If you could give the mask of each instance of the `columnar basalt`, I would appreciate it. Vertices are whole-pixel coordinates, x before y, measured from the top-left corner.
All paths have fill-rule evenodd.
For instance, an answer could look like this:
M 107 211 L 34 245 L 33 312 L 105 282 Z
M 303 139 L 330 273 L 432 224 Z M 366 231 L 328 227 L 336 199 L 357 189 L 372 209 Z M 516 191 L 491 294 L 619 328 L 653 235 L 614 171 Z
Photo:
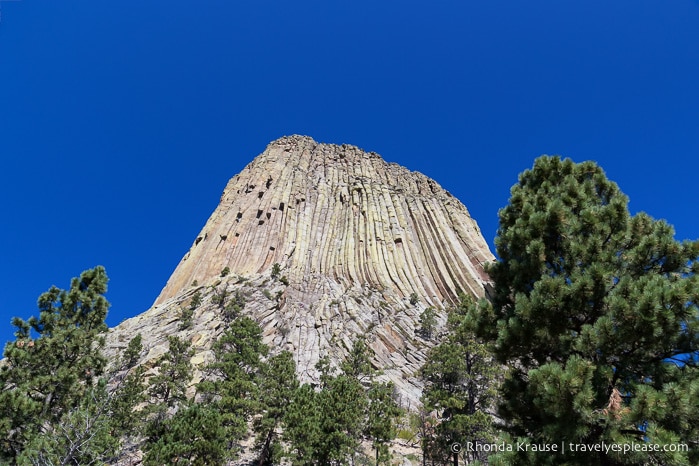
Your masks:
M 462 203 L 429 178 L 352 146 L 323 144 L 302 136 L 289 136 L 273 142 L 239 174 L 233 177 L 225 188 L 220 203 L 168 281 L 151 310 L 114 328 L 109 340 L 115 348 L 126 335 L 147 329 L 147 344 L 152 358 L 162 351 L 168 334 L 179 332 L 191 339 L 200 350 L 197 360 L 204 360 L 211 341 L 223 329 L 223 319 L 210 296 L 197 311 L 192 327 L 178 331 L 176 309 L 186 304 L 192 293 L 226 289 L 229 296 L 237 291 L 248 295 L 245 312 L 262 324 L 266 341 L 275 348 L 293 350 L 302 378 L 315 378 L 314 366 L 322 353 L 340 361 L 359 335 L 365 335 L 374 352 L 374 365 L 384 371 L 385 377 L 393 380 L 409 402 L 418 402 L 421 388 L 415 376 L 430 344 L 415 335 L 419 314 L 429 305 L 439 310 L 442 324 L 448 307 L 456 302 L 460 293 L 482 297 L 487 278 L 482 265 L 494 259 L 477 226 Z M 273 264 L 280 265 L 279 277 L 271 278 Z M 227 267 L 230 273 L 222 278 L 221 271 Z

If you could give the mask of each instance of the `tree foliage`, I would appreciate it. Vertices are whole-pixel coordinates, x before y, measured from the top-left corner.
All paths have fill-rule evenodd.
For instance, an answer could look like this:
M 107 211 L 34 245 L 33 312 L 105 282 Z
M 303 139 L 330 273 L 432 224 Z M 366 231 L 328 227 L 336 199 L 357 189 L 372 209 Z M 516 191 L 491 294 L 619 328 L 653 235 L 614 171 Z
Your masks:
M 206 367 L 206 379 L 198 385 L 197 390 L 206 402 L 217 408 L 222 414 L 222 422 L 225 427 L 232 451 L 235 445 L 247 432 L 247 423 L 260 409 L 258 379 L 263 357 L 267 355 L 268 347 L 262 343 L 262 333 L 258 323 L 247 317 L 239 317 L 231 322 L 228 328 L 213 345 L 214 360 Z
M 395 388 L 392 382 L 380 383 L 382 382 L 373 381 L 370 386 L 367 396 L 368 400 L 368 407 L 364 430 L 365 435 L 372 441 L 372 445 L 375 453 L 375 464 L 390 464 L 391 455 L 387 444 L 394 439 L 396 435 L 396 419 L 401 415 L 401 411 L 395 400 Z
M 159 436 L 152 441 L 148 448 L 144 461 L 145 466 L 157 466 L 174 464 L 181 465 L 202 466 L 222 464 L 227 455 L 227 444 L 221 414 L 215 407 L 197 403 L 189 403 L 181 407 L 171 418 L 163 421 L 160 427 L 161 432 Z
M 107 276 L 102 266 L 82 273 L 80 277 L 72 280 L 70 290 L 63 290 L 53 287 L 39 298 L 40 317 L 27 320 L 14 319 L 17 340 L 7 344 L 0 374 L 0 427 L 2 438 L 0 457 L 4 464 L 33 465 L 68 465 L 107 464 L 115 461 L 124 438 L 131 435 L 140 418 L 133 408 L 144 399 L 142 369 L 134 367 L 142 349 L 139 335 L 132 340 L 125 351 L 108 366 L 103 353 L 106 310 L 109 305 L 103 295 L 106 291 Z
M 347 356 L 340 366 L 341 371 L 338 375 L 327 357 L 321 357 L 315 368 L 320 372 L 318 387 L 305 383 L 296 390 L 283 419 L 284 439 L 290 446 L 289 456 L 294 465 L 350 464 L 356 458 L 366 459 L 360 449 L 362 439 L 371 439 L 377 463 L 386 464 L 391 460 L 387 443 L 395 437 L 395 423 L 400 411 L 395 400 L 393 384 L 375 381 L 376 372 L 371 365 L 370 349 L 364 338 L 358 338 Z
M 87 391 L 78 406 L 71 409 L 63 415 L 57 424 L 44 424 L 42 434 L 34 436 L 19 456 L 17 463 L 21 465 L 38 465 L 42 466 L 106 464 L 114 459 L 121 443 L 119 435 L 115 435 L 110 408 L 110 393 L 107 388 L 106 381 L 102 380 Z
M 283 417 L 283 425 L 284 429 L 283 438 L 289 445 L 289 456 L 294 466 L 315 464 L 321 455 L 322 435 L 321 419 L 323 415 L 319 399 L 319 395 L 310 384 L 302 384 L 297 389 Z
M 699 328 L 697 305 L 699 301 L 699 242 L 676 242 L 672 228 L 666 222 L 653 219 L 644 213 L 630 216 L 626 199 L 615 183 L 608 180 L 600 167 L 591 162 L 578 164 L 555 157 L 542 157 L 519 177 L 519 183 L 512 188 L 509 204 L 499 212 L 500 224 L 496 244 L 499 261 L 487 269 L 494 283 L 490 302 L 482 300 L 472 318 L 478 336 L 492 341 L 496 358 L 510 368 L 502 390 L 501 415 L 508 423 L 512 436 L 535 443 L 669 443 L 682 442 L 692 447 L 690 453 L 645 452 L 641 455 L 609 453 L 521 454 L 512 462 L 549 464 L 637 464 L 649 461 L 661 464 L 696 464 L 699 418 L 699 382 L 697 375 Z
M 107 289 L 107 274 L 102 266 L 81 273 L 80 278 L 74 278 L 68 291 L 52 287 L 38 298 L 39 317 L 30 317 L 27 321 L 16 317 L 12 322 L 16 329 L 14 342 L 7 343 L 4 350 L 4 360 L 0 370 L 0 460 L 12 464 L 27 445 L 35 436 L 44 434 L 49 427 L 58 424 L 64 416 L 80 406 L 81 402 L 91 391 L 97 377 L 104 372 L 106 361 L 100 351 L 104 344 L 103 334 L 107 328 L 105 321 L 109 305 L 104 295 Z
M 364 388 L 356 377 L 344 374 L 335 375 L 326 358 L 321 358 L 317 367 L 321 371 L 319 391 L 315 391 L 310 384 L 301 385 L 297 390 L 284 418 L 284 438 L 290 445 L 290 455 L 293 465 L 328 464 L 337 463 L 342 464 L 356 452 L 359 445 L 367 402 Z M 349 370 L 357 366 L 346 361 L 345 367 Z M 361 355 L 361 351 L 357 351 L 357 355 Z
M 355 341 L 347 357 L 341 364 L 341 369 L 344 375 L 355 378 L 359 381 L 369 380 L 374 374 L 374 370 L 371 365 L 369 349 L 365 339 L 363 336 L 359 336 Z
M 291 353 L 286 350 L 269 359 L 261 368 L 258 385 L 259 391 L 260 415 L 255 419 L 254 428 L 256 435 L 256 445 L 260 450 L 258 462 L 259 466 L 275 464 L 279 464 L 283 450 L 279 440 L 278 430 L 288 407 L 292 401 L 299 384 L 296 374 L 296 366 Z
M 419 326 L 417 332 L 421 337 L 427 340 L 432 340 L 435 336 L 435 331 L 437 327 L 437 314 L 436 310 L 432 307 L 428 307 L 421 313 L 418 319 Z
M 147 400 L 145 384 L 145 370 L 143 366 L 137 366 L 136 364 L 140 357 L 143 349 L 141 334 L 137 334 L 129 343 L 120 358 L 116 367 L 110 371 L 109 378 L 113 386 L 111 395 L 108 400 L 111 430 L 111 434 L 120 437 L 134 437 L 140 428 L 144 418 L 144 412 L 135 408 Z
M 169 350 L 159 358 L 156 364 L 159 369 L 157 374 L 150 378 L 148 391 L 151 398 L 155 400 L 155 404 L 161 406 L 165 409 L 174 408 L 187 402 L 187 387 L 193 375 L 193 370 L 191 359 L 194 353 L 190 342 L 175 336 L 168 336 Z
M 146 420 L 142 426 L 142 432 L 145 437 L 143 448 L 145 453 L 143 461 L 147 464 L 156 464 L 164 459 L 168 455 L 179 455 L 179 449 L 170 450 L 168 444 L 181 440 L 179 435 L 188 435 L 186 430 L 182 430 L 177 420 L 173 420 L 172 414 L 181 414 L 177 419 L 182 420 L 182 414 L 190 405 L 190 400 L 187 395 L 187 389 L 193 375 L 193 367 L 191 363 L 191 358 L 194 354 L 189 341 L 181 339 L 175 336 L 168 336 L 169 350 L 156 361 L 158 372 L 148 380 L 148 392 L 149 404 L 145 410 Z
M 428 447 L 428 456 L 435 462 L 450 464 L 452 453 L 450 447 L 455 443 L 465 444 L 469 442 L 484 444 L 493 442 L 496 437 L 494 421 L 492 417 L 501 370 L 484 344 L 478 341 L 471 331 L 465 318 L 465 314 L 473 305 L 472 301 L 464 297 L 459 307 L 450 311 L 448 319 L 448 334 L 442 342 L 431 349 L 421 370 L 421 376 L 425 384 L 423 395 L 423 404 L 426 409 L 437 413 L 437 421 L 431 433 L 434 438 L 425 439 Z M 464 451 L 469 460 L 483 460 L 488 455 Z

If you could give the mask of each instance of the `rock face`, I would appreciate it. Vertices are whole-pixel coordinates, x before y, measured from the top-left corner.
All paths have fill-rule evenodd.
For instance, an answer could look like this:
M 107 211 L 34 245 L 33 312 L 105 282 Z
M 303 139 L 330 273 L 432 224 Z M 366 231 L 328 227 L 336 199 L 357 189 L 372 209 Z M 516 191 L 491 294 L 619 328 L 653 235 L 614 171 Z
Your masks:
M 353 146 L 320 144 L 307 137 L 291 136 L 273 142 L 225 187 L 220 203 L 177 267 L 151 309 L 111 330 L 108 341 L 112 351 L 124 346 L 132 335 L 141 332 L 147 350 L 146 361 L 166 352 L 167 336 L 175 333 L 190 339 L 198 352 L 193 362 L 206 361 L 210 344 L 224 328 L 219 297 L 245 295 L 245 312 L 262 324 L 266 342 L 275 349 L 292 350 L 302 379 L 312 380 L 317 376 L 314 367 L 320 356 L 327 354 L 338 363 L 362 334 L 374 352 L 373 364 L 397 385 L 405 404 L 415 404 L 420 396 L 420 384 L 415 376 L 431 343 L 415 335 L 419 315 L 430 305 L 438 310 L 443 325 L 447 307 L 456 302 L 459 292 L 481 297 L 487 280 L 482 264 L 494 260 L 476 224 L 462 204 L 432 180 Z M 182 329 L 178 321 L 179 309 L 187 306 L 197 291 L 204 297 L 189 328 Z M 275 264 L 279 264 L 279 274 L 271 275 Z

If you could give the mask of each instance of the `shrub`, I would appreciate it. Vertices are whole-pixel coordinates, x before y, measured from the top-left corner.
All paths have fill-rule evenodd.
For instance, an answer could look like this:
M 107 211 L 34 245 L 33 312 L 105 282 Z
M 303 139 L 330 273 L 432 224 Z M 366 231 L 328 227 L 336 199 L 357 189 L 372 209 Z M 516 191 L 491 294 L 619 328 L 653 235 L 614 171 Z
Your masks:
M 272 267 L 271 276 L 272 278 L 276 279 L 278 278 L 281 271 L 281 267 L 279 263 L 274 263 Z
M 202 298 L 201 294 L 198 290 L 192 297 L 192 301 L 191 299 L 189 310 L 193 310 L 200 306 L 202 302 Z
M 223 311 L 223 317 L 226 322 L 230 322 L 237 318 L 246 305 L 246 300 L 244 295 L 241 291 L 236 291 L 230 301 L 225 307 Z
M 194 312 L 192 307 L 188 308 L 180 309 L 179 314 L 179 319 L 180 321 L 179 326 L 179 330 L 184 330 L 190 328 L 192 324 L 193 318 L 193 314 Z

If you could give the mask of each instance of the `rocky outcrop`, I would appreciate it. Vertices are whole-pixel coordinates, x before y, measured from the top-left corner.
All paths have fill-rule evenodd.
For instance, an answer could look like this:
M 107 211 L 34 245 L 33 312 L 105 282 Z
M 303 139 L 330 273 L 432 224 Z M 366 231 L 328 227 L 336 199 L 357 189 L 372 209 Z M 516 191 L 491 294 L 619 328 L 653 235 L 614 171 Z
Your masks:
M 445 320 L 445 309 L 456 302 L 460 292 L 481 297 L 487 279 L 482 266 L 493 258 L 477 226 L 462 203 L 426 176 L 384 161 L 380 156 L 349 145 L 320 144 L 305 136 L 289 136 L 273 142 L 226 186 L 219 204 L 149 311 L 125 322 L 111 331 L 108 342 L 113 351 L 124 345 L 130 336 L 142 333 L 148 353 L 145 359 L 150 361 L 166 350 L 166 337 L 173 333 L 190 338 L 198 352 L 194 362 L 205 361 L 211 341 L 224 329 L 219 296 L 245 296 L 245 313 L 255 318 L 263 327 L 266 342 L 275 348 L 291 350 L 295 354 L 300 375 L 307 380 L 315 378 L 314 366 L 322 353 L 339 362 L 359 335 L 365 335 L 375 354 L 373 364 L 397 385 L 406 403 L 417 403 L 421 387 L 415 376 L 431 343 L 415 335 L 418 317 L 429 305 L 439 310 L 442 324 Z M 178 310 L 187 306 L 196 291 L 205 296 L 188 329 L 178 323 Z M 272 277 L 273 264 L 279 264 L 280 273 Z

